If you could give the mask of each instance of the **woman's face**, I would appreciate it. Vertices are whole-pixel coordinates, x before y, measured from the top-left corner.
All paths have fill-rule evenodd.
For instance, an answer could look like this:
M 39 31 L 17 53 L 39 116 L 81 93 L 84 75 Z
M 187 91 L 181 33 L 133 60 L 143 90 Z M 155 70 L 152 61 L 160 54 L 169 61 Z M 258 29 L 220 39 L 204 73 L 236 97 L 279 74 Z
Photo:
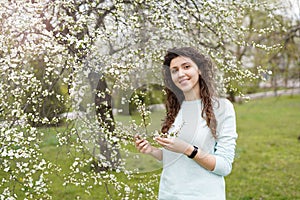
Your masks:
M 199 99 L 200 97 L 199 77 L 200 71 L 197 66 L 190 58 L 182 56 L 179 56 L 171 60 L 170 65 L 171 78 L 174 83 L 184 94 L 186 100 L 190 100 Z

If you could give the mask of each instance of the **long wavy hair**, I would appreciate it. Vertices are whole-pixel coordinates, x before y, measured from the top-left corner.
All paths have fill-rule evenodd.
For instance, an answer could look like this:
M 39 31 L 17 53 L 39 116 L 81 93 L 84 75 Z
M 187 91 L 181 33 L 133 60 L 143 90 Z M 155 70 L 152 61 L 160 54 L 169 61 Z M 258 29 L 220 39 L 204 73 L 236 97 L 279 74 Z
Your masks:
M 194 49 L 190 47 L 184 47 L 182 48 L 177 48 L 169 49 L 166 54 L 164 58 L 163 67 L 163 73 L 165 85 L 166 99 L 166 116 L 162 125 L 161 131 L 164 133 L 168 132 L 172 124 L 173 124 L 181 106 L 181 104 L 184 100 L 184 95 L 182 91 L 176 86 L 172 80 L 170 70 L 170 64 L 173 59 L 179 56 L 188 57 L 196 64 L 200 71 L 201 75 L 199 74 L 200 97 L 202 101 L 202 108 L 201 115 L 206 121 L 207 125 L 210 129 L 213 136 L 216 138 L 216 130 L 217 122 L 213 110 L 213 101 L 216 100 L 216 85 L 214 71 L 214 66 L 209 58 L 206 57 Z

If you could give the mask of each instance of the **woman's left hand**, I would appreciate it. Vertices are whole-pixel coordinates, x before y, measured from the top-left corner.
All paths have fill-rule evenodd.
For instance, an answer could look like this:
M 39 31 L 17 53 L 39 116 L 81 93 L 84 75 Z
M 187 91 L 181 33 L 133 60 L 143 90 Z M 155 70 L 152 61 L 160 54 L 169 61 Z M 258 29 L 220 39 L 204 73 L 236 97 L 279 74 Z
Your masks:
M 176 137 L 168 138 L 156 137 L 155 139 L 160 145 L 166 149 L 177 153 L 181 153 L 186 154 L 186 152 L 189 152 L 192 147 L 193 150 L 193 146 L 182 140 Z

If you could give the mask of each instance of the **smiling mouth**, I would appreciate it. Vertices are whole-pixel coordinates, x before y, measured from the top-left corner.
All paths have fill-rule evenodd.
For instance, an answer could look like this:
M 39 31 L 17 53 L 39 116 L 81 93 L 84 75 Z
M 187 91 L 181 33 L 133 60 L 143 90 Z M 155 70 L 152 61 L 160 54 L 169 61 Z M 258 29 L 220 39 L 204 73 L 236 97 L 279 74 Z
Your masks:
M 184 80 L 180 80 L 179 83 L 180 84 L 182 84 L 189 80 L 190 79 L 182 79 Z

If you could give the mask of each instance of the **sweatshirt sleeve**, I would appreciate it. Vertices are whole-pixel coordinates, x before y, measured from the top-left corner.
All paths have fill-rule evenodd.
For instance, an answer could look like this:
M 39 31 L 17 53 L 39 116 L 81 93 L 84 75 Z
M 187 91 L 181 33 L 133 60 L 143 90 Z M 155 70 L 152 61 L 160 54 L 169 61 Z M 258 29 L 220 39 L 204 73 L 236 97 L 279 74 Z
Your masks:
M 234 108 L 232 104 L 229 100 L 225 100 L 224 107 L 225 111 L 224 116 L 220 122 L 218 122 L 220 126 L 219 133 L 218 133 L 215 147 L 215 151 L 214 154 L 216 158 L 216 162 L 214 170 L 212 172 L 219 175 L 223 176 L 227 176 L 231 172 L 232 168 L 232 165 L 235 155 L 236 140 L 238 136 L 236 132 L 236 120 Z

